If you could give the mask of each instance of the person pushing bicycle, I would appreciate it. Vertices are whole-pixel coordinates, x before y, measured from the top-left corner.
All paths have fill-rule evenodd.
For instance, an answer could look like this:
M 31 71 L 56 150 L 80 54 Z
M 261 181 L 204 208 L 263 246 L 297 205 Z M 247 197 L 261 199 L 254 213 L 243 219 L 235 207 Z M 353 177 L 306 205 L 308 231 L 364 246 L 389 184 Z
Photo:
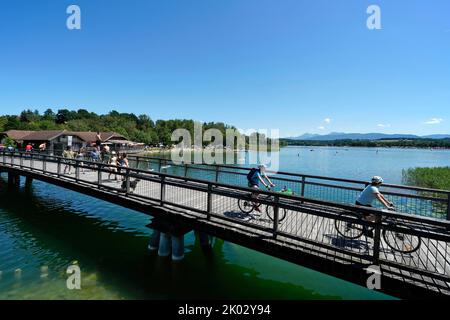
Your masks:
M 271 181 L 266 174 L 266 167 L 263 163 L 256 168 L 252 168 L 248 174 L 247 177 L 248 183 L 248 187 L 254 189 L 260 189 L 259 186 L 259 182 L 260 182 L 266 187 L 264 188 L 270 189 L 270 187 L 275 187 L 275 186 Z M 261 212 L 261 211 L 257 205 L 257 203 L 253 202 L 254 208 L 257 212 Z M 253 198 L 257 198 L 259 194 L 255 193 L 251 193 Z M 266 179 L 268 183 L 267 184 L 265 180 L 263 179 Z

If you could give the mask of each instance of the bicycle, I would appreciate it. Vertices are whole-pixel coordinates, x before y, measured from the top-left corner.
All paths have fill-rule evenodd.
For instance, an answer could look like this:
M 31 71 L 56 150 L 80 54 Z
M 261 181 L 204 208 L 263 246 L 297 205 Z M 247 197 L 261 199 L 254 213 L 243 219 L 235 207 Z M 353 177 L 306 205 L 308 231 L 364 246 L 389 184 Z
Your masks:
M 422 241 L 421 236 L 416 236 L 409 232 L 408 231 L 404 233 L 383 228 L 382 232 L 382 236 L 387 245 L 394 251 L 401 253 L 408 254 L 414 253 L 420 248 Z M 347 239 L 354 240 L 360 238 L 364 235 L 373 234 L 374 227 L 364 227 L 361 223 L 361 221 L 370 221 L 362 213 L 350 212 L 346 212 L 339 215 L 341 217 L 353 218 L 356 222 L 349 222 L 338 219 L 335 220 L 335 228 L 340 235 Z M 414 230 L 413 228 L 404 223 L 400 222 L 397 218 L 382 216 L 381 222 L 388 226 L 406 229 L 410 231 Z M 390 211 L 396 211 L 393 207 Z
M 262 205 L 262 203 L 256 201 L 260 200 L 272 202 L 274 201 L 274 195 L 263 195 L 258 195 L 258 197 L 253 200 L 249 200 L 241 199 L 238 200 L 238 206 L 241 211 L 246 214 L 249 214 L 255 210 L 255 208 L 260 208 Z M 266 205 L 266 214 L 270 220 L 274 221 L 274 208 L 270 205 Z M 279 222 L 283 221 L 286 217 L 287 210 L 283 208 L 279 208 L 278 220 Z M 271 190 L 269 186 L 268 191 Z

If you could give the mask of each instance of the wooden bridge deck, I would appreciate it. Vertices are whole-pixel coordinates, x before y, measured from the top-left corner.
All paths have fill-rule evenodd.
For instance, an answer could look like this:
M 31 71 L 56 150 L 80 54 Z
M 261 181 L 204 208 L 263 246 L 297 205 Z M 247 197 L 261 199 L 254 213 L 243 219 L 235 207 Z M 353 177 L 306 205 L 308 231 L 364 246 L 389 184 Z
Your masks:
M 211 229 L 218 228 L 231 230 L 248 238 L 258 239 L 267 245 L 277 248 L 289 248 L 299 255 L 306 254 L 337 264 L 349 266 L 368 266 L 372 264 L 371 258 L 374 253 L 374 240 L 365 236 L 355 240 L 348 240 L 339 235 L 335 227 L 335 219 L 343 210 L 331 204 L 327 205 L 295 201 L 295 210 L 287 210 L 286 218 L 279 223 L 277 237 L 273 239 L 273 221 L 267 217 L 264 207 L 261 214 L 252 213 L 248 216 L 243 215 L 238 206 L 238 199 L 234 196 L 242 196 L 242 192 L 227 186 L 217 186 L 211 196 L 209 219 L 205 220 L 205 214 L 208 210 L 208 189 L 205 184 L 194 181 L 184 181 L 180 178 L 167 177 L 165 183 L 163 209 L 207 223 Z M 379 265 L 384 276 L 407 284 L 448 295 L 450 291 L 450 271 L 449 242 L 430 238 L 422 238 L 422 244 L 419 250 L 410 254 L 403 254 L 392 251 L 381 236 Z M 29 168 L 34 167 L 34 178 L 46 178 L 47 182 L 59 181 L 59 185 L 75 184 L 86 189 L 85 193 L 95 196 L 98 189 L 128 200 L 156 207 L 161 205 L 161 183 L 153 172 L 140 173 L 140 180 L 132 193 L 125 195 L 125 190 L 121 189 L 122 182 L 118 176 L 119 181 L 114 180 L 114 173 L 110 178 L 107 172 L 101 172 L 100 188 L 98 184 L 99 174 L 97 170 L 84 168 L 76 176 L 74 168 L 70 174 L 62 174 L 65 166 L 61 164 L 59 177 L 57 162 L 47 162 L 26 159 L 13 159 L 14 170 L 28 176 L 31 172 Z M 0 163 L 5 170 L 11 169 L 11 159 L 8 157 L 4 164 L 1 156 Z M 134 181 L 137 177 L 132 177 L 129 181 Z M 226 240 L 234 241 L 229 236 Z M 38 171 L 45 169 L 45 173 Z M 240 244 L 246 244 L 242 240 Z

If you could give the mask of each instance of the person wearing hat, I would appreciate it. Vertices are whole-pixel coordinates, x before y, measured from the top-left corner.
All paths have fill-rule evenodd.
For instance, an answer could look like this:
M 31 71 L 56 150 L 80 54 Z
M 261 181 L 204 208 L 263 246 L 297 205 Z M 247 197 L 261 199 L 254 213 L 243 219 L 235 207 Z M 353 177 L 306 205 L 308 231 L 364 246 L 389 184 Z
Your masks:
M 373 202 L 377 200 L 383 204 L 387 209 L 391 210 L 395 209 L 394 204 L 385 198 L 380 192 L 379 188 L 383 182 L 382 178 L 378 176 L 374 176 L 371 181 L 371 182 L 361 193 L 357 199 L 355 204 L 359 206 L 369 207 L 373 207 Z M 369 230 L 367 226 L 363 226 L 363 233 L 369 237 L 373 237 L 373 231 Z M 363 213 L 363 220 L 374 221 L 374 214 L 369 214 Z
M 385 198 L 380 192 L 379 188 L 383 182 L 382 178 L 378 176 L 374 176 L 371 181 L 371 182 L 362 192 L 356 200 L 355 204 L 360 206 L 373 207 L 373 201 L 377 200 L 383 204 L 387 209 L 391 209 L 395 205 Z

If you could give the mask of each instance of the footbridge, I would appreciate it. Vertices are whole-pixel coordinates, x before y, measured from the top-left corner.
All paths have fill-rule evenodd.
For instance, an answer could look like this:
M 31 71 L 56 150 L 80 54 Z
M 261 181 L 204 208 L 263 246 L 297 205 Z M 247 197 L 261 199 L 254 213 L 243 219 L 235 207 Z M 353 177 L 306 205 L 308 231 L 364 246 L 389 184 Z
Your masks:
M 146 157 L 130 157 L 130 167 L 122 169 L 102 163 L 85 160 L 70 160 L 55 156 L 17 152 L 2 152 L 0 156 L 0 171 L 7 174 L 9 185 L 16 185 L 23 176 L 28 183 L 35 179 L 94 197 L 144 213 L 151 217 L 149 227 L 155 230 L 148 248 L 158 250 L 160 255 L 171 255 L 174 260 L 183 258 L 183 236 L 194 229 L 204 235 L 216 237 L 364 286 L 373 273 L 379 271 L 381 282 L 380 291 L 400 298 L 423 298 L 450 297 L 450 192 L 446 191 L 395 185 L 384 185 L 381 190 L 396 206 L 397 212 L 389 212 L 376 208 L 365 208 L 352 205 L 358 194 L 365 186 L 367 182 L 282 172 L 271 173 L 271 179 L 279 188 L 286 187 L 292 190 L 293 194 L 258 190 L 261 213 L 244 214 L 242 207 L 253 201 L 251 190 L 246 187 L 246 175 L 249 169 L 235 166 L 176 164 L 167 159 Z M 362 219 L 362 214 L 370 215 L 370 220 Z

